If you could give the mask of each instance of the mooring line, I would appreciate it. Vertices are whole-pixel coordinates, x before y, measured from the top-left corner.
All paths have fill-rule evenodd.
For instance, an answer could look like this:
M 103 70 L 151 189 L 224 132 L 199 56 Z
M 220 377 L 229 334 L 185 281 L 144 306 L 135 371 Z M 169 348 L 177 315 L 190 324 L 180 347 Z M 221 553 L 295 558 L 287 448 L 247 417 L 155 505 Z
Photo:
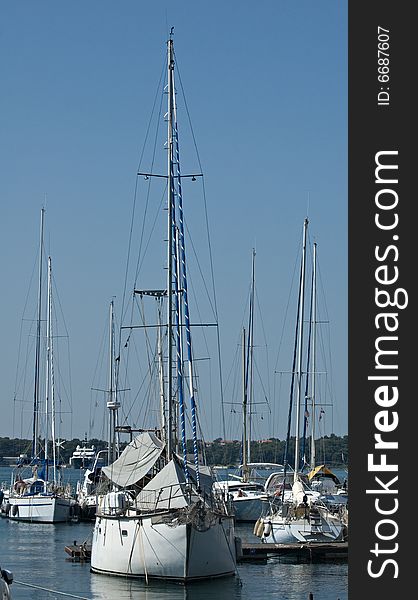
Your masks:
M 16 584 L 37 589 L 51 593 L 55 594 L 59 594 L 67 597 L 74 598 L 80 600 L 90 600 L 89 598 L 78 596 L 73 594 L 50 589 L 40 586 L 23 582 L 14 579 L 12 583 Z

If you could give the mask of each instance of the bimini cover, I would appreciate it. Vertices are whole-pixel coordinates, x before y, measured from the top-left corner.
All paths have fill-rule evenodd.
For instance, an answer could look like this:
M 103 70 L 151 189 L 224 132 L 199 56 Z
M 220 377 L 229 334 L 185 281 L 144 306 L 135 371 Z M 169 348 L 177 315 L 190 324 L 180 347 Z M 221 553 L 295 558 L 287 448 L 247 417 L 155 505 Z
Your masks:
M 189 505 L 185 473 L 181 459 L 178 457 L 173 459 L 145 486 L 137 497 L 136 502 L 137 508 L 144 510 L 150 510 L 176 508 L 181 508 Z M 209 469 L 204 466 L 199 467 L 200 485 L 202 492 L 210 495 L 213 483 L 213 479 Z M 188 469 L 193 490 L 192 497 L 196 498 L 195 492 L 196 478 L 195 466 L 188 462 Z
M 157 461 L 163 449 L 164 445 L 162 441 L 158 439 L 154 433 L 150 432 L 144 432 L 135 437 L 126 447 L 118 459 L 110 465 L 102 468 L 102 471 L 112 482 L 121 487 L 125 487 L 135 484 L 147 474 Z
M 327 476 L 333 479 L 334 482 L 338 485 L 340 482 L 337 476 L 329 469 L 324 465 L 319 465 L 309 472 L 308 475 L 309 480 L 313 480 L 311 479 L 317 475 L 317 474 Z

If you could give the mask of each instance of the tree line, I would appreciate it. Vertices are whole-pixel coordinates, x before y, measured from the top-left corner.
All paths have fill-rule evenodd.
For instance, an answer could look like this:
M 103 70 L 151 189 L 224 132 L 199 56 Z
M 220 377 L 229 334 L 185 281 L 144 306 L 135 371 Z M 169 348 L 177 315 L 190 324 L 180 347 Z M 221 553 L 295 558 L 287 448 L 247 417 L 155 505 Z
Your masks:
M 212 465 L 235 466 L 242 462 L 242 445 L 240 440 L 226 441 L 219 438 L 213 441 L 204 443 L 200 441 L 200 448 L 206 459 L 207 464 Z M 332 434 L 318 439 L 315 443 L 317 464 L 325 464 L 336 467 L 348 466 L 348 435 L 340 437 Z M 266 462 L 283 464 L 285 457 L 285 441 L 274 438 L 266 440 L 251 442 L 250 453 L 251 462 Z M 30 456 L 31 450 L 31 440 L 3 437 L 0 440 L 0 464 L 10 464 L 6 457 L 18 457 L 22 455 Z M 94 446 L 97 451 L 107 449 L 107 442 L 99 439 L 82 440 L 75 438 L 63 441 L 60 451 L 60 461 L 65 464 L 69 464 L 70 457 L 78 445 Z M 287 450 L 287 462 L 293 466 L 294 457 L 295 438 L 291 438 Z M 193 455 L 193 447 L 192 440 L 187 440 L 187 452 Z M 306 462 L 309 462 L 309 453 L 307 448 Z M 127 445 L 127 441 L 120 445 L 122 449 Z

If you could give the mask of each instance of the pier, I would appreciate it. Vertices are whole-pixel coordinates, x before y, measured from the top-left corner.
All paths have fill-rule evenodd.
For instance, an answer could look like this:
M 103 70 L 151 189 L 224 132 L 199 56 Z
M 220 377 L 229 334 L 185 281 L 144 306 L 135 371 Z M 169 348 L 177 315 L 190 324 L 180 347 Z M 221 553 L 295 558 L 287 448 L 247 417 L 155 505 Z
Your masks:
M 296 562 L 309 562 L 333 560 L 348 560 L 348 542 L 317 543 L 319 542 L 287 544 L 261 543 L 248 543 L 244 542 L 237 546 L 237 562 L 241 562 L 257 560 L 265 560 L 269 557 L 285 558 L 288 562 L 293 560 Z
M 71 558 L 74 562 L 83 561 L 89 561 L 91 557 L 91 544 L 86 542 L 79 544 L 74 540 L 73 544 L 66 545 L 64 549 L 65 551 Z
M 348 542 L 316 543 L 274 544 L 275 543 L 241 543 L 237 542 L 237 562 L 253 561 L 257 560 L 264 561 L 273 556 L 280 558 L 284 558 L 288 561 L 303 562 L 309 562 L 335 560 L 347 560 L 348 556 Z M 91 557 L 91 544 L 86 542 L 79 544 L 74 539 L 74 543 L 65 546 L 65 551 L 73 561 L 89 561 Z

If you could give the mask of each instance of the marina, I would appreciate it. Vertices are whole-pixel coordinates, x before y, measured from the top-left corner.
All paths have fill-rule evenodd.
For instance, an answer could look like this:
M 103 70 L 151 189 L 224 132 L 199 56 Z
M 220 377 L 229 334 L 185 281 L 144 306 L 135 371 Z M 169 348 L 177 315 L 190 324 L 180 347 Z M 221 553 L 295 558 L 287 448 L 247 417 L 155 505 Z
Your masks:
M 6 568 L 13 573 L 14 580 L 11 586 L 14 600 L 49 600 L 70 597 L 89 600 L 137 600 L 142 597 L 151 600 L 160 600 L 165 597 L 175 600 L 210 600 L 215 597 L 221 600 L 263 600 L 270 594 L 276 594 L 280 600 L 310 600 L 311 593 L 313 600 L 345 600 L 347 596 L 348 570 L 347 555 L 348 543 L 319 544 L 294 544 L 289 546 L 264 544 L 253 534 L 253 524 L 236 524 L 236 533 L 242 541 L 242 555 L 238 557 L 236 576 L 208 582 L 195 582 L 182 587 L 177 584 L 124 578 L 105 577 L 90 572 L 90 555 L 93 524 L 89 522 L 73 522 L 57 524 L 39 524 L 17 523 L 5 518 L 0 518 L 0 535 L 3 545 L 7 545 L 8 553 L 2 553 L 2 568 Z M 66 482 L 75 487 L 82 474 L 79 469 L 66 468 Z M 0 467 L 0 479 L 5 482 L 11 477 L 10 467 Z M 43 556 L 42 567 L 34 567 L 32 559 L 34 554 Z
M 237 552 L 237 562 L 243 562 L 247 560 L 265 560 L 271 556 L 284 557 L 289 558 L 297 562 L 304 560 L 311 562 L 329 560 L 347 560 L 348 556 L 348 542 L 341 542 L 328 544 L 324 543 L 293 544 L 251 543 L 248 542 L 239 544 L 239 552 Z M 74 544 L 66 545 L 64 549 L 67 554 L 75 561 L 90 561 L 91 555 L 91 545 L 86 543 L 78 544 L 75 539 Z
M 157 8 L 129 2 L 121 12 L 92 0 L 81 15 L 70 6 L 64 19 L 47 0 L 41 17 L 28 6 L 28 17 L 12 6 L 7 9 L 19 35 L 5 38 L 15 51 L 8 52 L 7 77 L 23 79 L 10 85 L 11 95 L 30 77 L 31 85 L 6 107 L 16 138 L 16 156 L 25 161 L 33 189 L 20 177 L 17 196 L 9 180 L 10 229 L 17 237 L 3 239 L 15 249 L 3 314 L 6 355 L 0 439 L 0 588 L 2 600 L 214 600 L 348 600 L 348 436 L 346 432 L 346 391 L 344 285 L 345 232 L 338 215 L 345 209 L 344 144 L 346 110 L 339 97 L 344 89 L 344 46 L 341 41 L 347 19 L 339 6 L 323 13 L 302 0 L 310 18 L 299 19 L 299 7 L 281 16 L 272 0 L 268 3 L 279 25 L 246 5 L 238 12 L 222 5 L 228 27 L 218 36 L 225 23 L 202 7 L 171 7 L 162 32 Z M 310 33 L 315 22 L 321 42 L 329 34 L 331 47 L 313 67 L 313 83 L 333 89 L 331 102 L 307 100 L 300 82 L 294 87 L 288 68 L 299 74 L 308 71 L 306 61 L 292 50 L 301 47 L 294 35 Z M 42 136 L 25 126 L 17 99 L 26 104 L 33 91 L 42 103 L 35 111 Z M 337 325 L 337 344 L 328 324 Z M 279 75 L 265 77 L 267 65 Z M 38 189 L 50 185 L 42 200 Z M 16 358 L 13 386 L 11 356 Z M 334 109 L 341 128 L 329 116 Z

